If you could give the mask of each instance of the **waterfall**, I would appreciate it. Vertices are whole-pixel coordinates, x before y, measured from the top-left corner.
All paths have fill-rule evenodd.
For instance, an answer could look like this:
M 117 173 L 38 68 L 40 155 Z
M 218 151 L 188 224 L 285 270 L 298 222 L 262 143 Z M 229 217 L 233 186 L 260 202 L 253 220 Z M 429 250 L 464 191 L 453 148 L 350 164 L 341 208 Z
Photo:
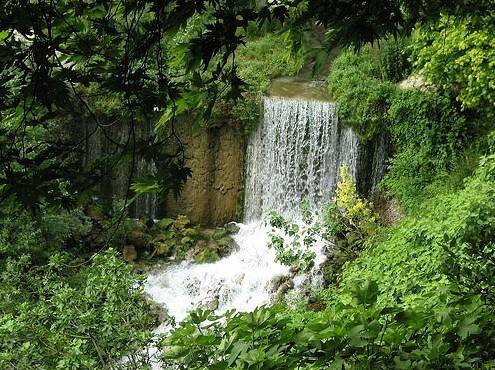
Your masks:
M 315 268 L 311 274 L 299 274 L 276 261 L 274 250 L 269 247 L 269 231 L 262 221 L 263 213 L 272 208 L 286 216 L 297 219 L 300 202 L 306 199 L 313 210 L 318 210 L 323 204 L 331 201 L 338 181 L 339 169 L 343 164 L 347 165 L 352 176 L 357 180 L 362 169 L 370 167 L 364 164 L 363 157 L 368 162 L 380 162 L 382 158 L 361 145 L 357 134 L 351 129 L 339 124 L 335 103 L 316 100 L 289 99 L 278 97 L 266 97 L 263 102 L 264 112 L 259 127 L 253 132 L 247 148 L 245 176 L 245 224 L 239 224 L 240 230 L 234 237 L 238 247 L 231 255 L 215 263 L 199 265 L 187 261 L 177 265 L 169 265 L 153 273 L 148 277 L 145 289 L 154 301 L 164 306 L 177 321 L 184 319 L 190 310 L 199 306 L 213 307 L 218 314 L 233 308 L 243 311 L 249 311 L 260 305 L 269 303 L 274 299 L 273 282 L 280 278 L 291 280 L 295 289 L 302 289 L 307 284 L 318 280 L 318 269 L 326 260 L 326 243 L 318 239 L 311 248 L 315 254 Z M 379 177 L 379 170 L 371 173 L 368 168 L 367 183 L 370 176 Z M 165 330 L 162 325 L 158 332 Z
M 311 100 L 288 99 L 276 97 L 266 97 L 264 101 L 264 113 L 262 121 L 254 133 L 247 147 L 245 202 L 245 221 L 259 220 L 265 210 L 273 209 L 287 216 L 297 217 L 300 202 L 305 199 L 309 202 L 311 208 L 316 210 L 324 203 L 331 201 L 337 182 L 341 165 L 346 164 L 356 179 L 359 150 L 359 138 L 353 130 L 338 124 L 338 118 L 335 104 L 330 102 Z

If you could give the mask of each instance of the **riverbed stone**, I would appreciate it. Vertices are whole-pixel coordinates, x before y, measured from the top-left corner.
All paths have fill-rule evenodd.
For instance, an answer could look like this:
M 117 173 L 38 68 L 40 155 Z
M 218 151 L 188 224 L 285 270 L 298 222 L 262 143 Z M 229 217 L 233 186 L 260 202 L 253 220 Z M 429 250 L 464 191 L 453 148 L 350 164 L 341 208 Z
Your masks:
M 218 295 L 209 300 L 204 304 L 204 307 L 209 310 L 214 311 L 219 308 L 219 297 Z
M 277 299 L 281 299 L 288 291 L 294 288 L 294 283 L 292 279 L 289 279 L 285 281 L 277 288 L 276 295 Z
M 234 239 L 233 240 L 230 236 L 226 236 L 221 239 L 217 241 L 216 240 L 217 245 L 217 249 L 220 255 L 220 256 L 224 257 L 230 255 L 234 250 L 238 249 L 238 246 Z
M 286 275 L 282 274 L 278 274 L 278 275 L 273 276 L 269 283 L 267 288 L 269 293 L 273 293 L 277 292 L 281 285 L 290 280 L 290 277 Z
M 130 262 L 134 261 L 137 257 L 137 252 L 134 246 L 132 245 L 127 245 L 123 247 L 123 258 L 126 262 Z
M 168 321 L 170 317 L 170 316 L 167 311 L 167 310 L 163 305 L 159 304 L 152 299 L 149 295 L 145 293 L 144 297 L 148 305 L 148 310 L 150 314 L 154 317 L 155 317 L 155 323 L 156 325 L 160 325 Z
M 228 222 L 224 227 L 226 231 L 229 235 L 231 235 L 235 234 L 239 232 L 240 228 L 237 224 L 238 223 L 232 222 Z

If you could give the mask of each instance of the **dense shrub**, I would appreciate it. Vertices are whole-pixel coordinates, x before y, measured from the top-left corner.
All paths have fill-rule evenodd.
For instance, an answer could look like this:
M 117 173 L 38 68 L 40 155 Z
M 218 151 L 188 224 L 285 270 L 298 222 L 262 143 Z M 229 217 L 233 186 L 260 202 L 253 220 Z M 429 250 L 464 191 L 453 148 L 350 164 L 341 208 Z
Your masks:
M 463 18 L 455 18 L 445 16 L 438 22 L 428 27 L 421 28 L 415 35 L 412 50 L 414 63 L 427 80 L 444 90 L 454 93 L 464 109 L 474 109 L 482 116 L 493 118 L 495 113 L 495 64 L 495 41 L 493 35 L 495 31 L 495 23 L 492 16 L 467 16 Z
M 340 169 L 340 177 L 333 201 L 325 205 L 317 212 L 311 210 L 307 201 L 302 202 L 300 208 L 300 220 L 290 220 L 272 210 L 268 213 L 266 223 L 271 227 L 270 236 L 270 247 L 275 249 L 277 259 L 283 264 L 296 267 L 303 272 L 309 271 L 314 265 L 315 252 L 310 248 L 316 243 L 324 244 L 325 248 L 330 250 L 331 257 L 325 272 L 327 280 L 333 280 L 343 264 L 355 258 L 376 233 L 378 229 L 377 219 L 372 209 L 372 204 L 358 195 L 356 185 L 349 171 L 348 167 L 344 165 Z
M 304 59 L 302 53 L 290 54 L 290 42 L 281 35 L 271 34 L 266 34 L 264 36 L 253 38 L 243 47 L 239 49 L 236 55 L 236 59 L 239 75 L 247 85 L 244 95 L 244 99 L 240 100 L 234 104 L 232 112 L 235 119 L 241 122 L 246 132 L 248 133 L 259 123 L 259 115 L 261 108 L 261 97 L 268 92 L 273 78 L 284 76 L 293 76 L 297 74 L 303 65 Z
M 467 124 L 466 120 L 458 111 L 450 98 L 433 92 L 423 92 L 415 90 L 397 90 L 387 113 L 389 122 L 388 128 L 394 142 L 396 154 L 392 159 L 389 171 L 384 181 L 384 185 L 396 195 L 406 209 L 411 209 L 418 203 L 425 187 L 438 177 L 452 170 L 468 144 L 468 138 L 474 134 L 470 125 Z
M 153 320 L 148 313 L 141 289 L 141 281 L 112 249 L 93 256 L 86 243 L 94 222 L 79 209 L 56 212 L 45 210 L 35 218 L 30 214 L 14 209 L 4 209 L 0 224 L 0 368 L 35 369 L 76 368 L 100 368 L 114 366 L 126 355 L 131 356 L 128 366 L 136 369 L 139 363 L 147 360 L 147 354 L 141 351 L 150 339 Z M 99 250 L 105 245 L 99 244 Z
M 147 313 L 146 304 L 142 297 L 140 282 L 120 258 L 112 250 L 94 256 L 89 265 L 83 265 L 70 254 L 56 253 L 51 256 L 48 263 L 43 265 L 34 265 L 27 254 L 17 259 L 8 259 L 1 262 L 2 272 L 0 278 L 0 367 L 25 369 L 40 368 L 73 368 L 102 368 L 108 366 L 114 366 L 125 356 L 130 356 L 131 360 L 128 367 L 137 368 L 139 363 L 147 360 L 147 354 L 141 351 L 151 338 L 150 326 L 154 323 Z
M 396 84 L 397 80 L 404 78 L 412 70 L 407 58 L 411 49 L 405 40 L 383 42 L 380 48 L 367 47 L 358 52 L 346 51 L 338 57 L 332 66 L 328 79 L 329 90 L 339 104 L 339 119 L 356 129 L 363 140 L 371 139 L 378 130 L 386 130 L 390 134 L 395 153 L 383 186 L 397 196 L 406 210 L 411 210 L 417 204 L 420 196 L 426 196 L 423 190 L 437 179 L 453 169 L 466 147 L 469 140 L 477 135 L 479 130 L 475 130 L 472 122 L 468 123 L 450 92 L 433 90 L 423 91 L 412 89 L 402 89 Z
M 345 51 L 333 62 L 328 79 L 329 94 L 337 101 L 339 108 L 339 119 L 344 123 L 354 128 L 364 140 L 370 139 L 380 127 L 386 123 L 386 114 L 394 88 L 390 81 L 383 81 L 379 63 L 376 56 L 377 51 L 371 48 L 367 48 L 358 53 L 351 51 Z
M 339 106 L 339 118 L 342 122 L 351 126 L 358 132 L 363 140 L 367 140 L 373 137 L 377 130 L 384 127 L 388 123 L 387 112 L 396 90 L 394 84 L 407 76 L 412 71 L 408 58 L 409 54 L 407 50 L 408 40 L 404 39 L 391 40 L 384 40 L 374 47 L 368 45 L 359 51 L 346 50 L 332 63 L 327 82 L 330 94 L 337 102 Z

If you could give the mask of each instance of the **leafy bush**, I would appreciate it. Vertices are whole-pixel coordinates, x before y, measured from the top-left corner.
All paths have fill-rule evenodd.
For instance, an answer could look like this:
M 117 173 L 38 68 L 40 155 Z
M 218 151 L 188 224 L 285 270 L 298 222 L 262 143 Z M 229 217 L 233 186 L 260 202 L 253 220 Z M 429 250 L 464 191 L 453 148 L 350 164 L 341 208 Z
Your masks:
M 362 139 L 367 140 L 374 136 L 377 130 L 386 123 L 385 117 L 389 105 L 389 101 L 394 89 L 390 82 L 382 80 L 380 65 L 376 59 L 377 51 L 371 48 L 365 48 L 358 53 L 346 50 L 333 62 L 328 79 L 328 86 L 330 94 L 337 102 L 339 107 L 339 119 L 344 123 L 354 128 L 360 135 Z
M 474 110 L 490 119 L 494 117 L 495 111 L 495 64 L 495 42 L 493 37 L 495 26 L 492 15 L 482 16 L 469 16 L 461 18 L 443 17 L 435 24 L 420 29 L 416 32 L 412 48 L 414 64 L 428 80 L 440 88 L 449 92 L 453 92 L 464 108 Z
M 271 226 L 270 239 L 269 247 L 273 248 L 276 252 L 276 257 L 279 262 L 285 265 L 294 266 L 303 272 L 308 272 L 314 265 L 315 254 L 311 247 L 319 237 L 318 232 L 320 225 L 313 223 L 312 215 L 308 217 L 308 211 L 305 212 L 306 216 L 299 222 L 286 219 L 281 215 L 272 210 L 268 213 L 266 223 Z M 307 203 L 302 201 L 301 208 L 303 209 L 307 207 Z
M 347 166 L 343 165 L 340 169 L 340 179 L 337 184 L 334 202 L 341 212 L 341 225 L 340 229 L 346 236 L 347 243 L 351 243 L 356 240 L 361 243 L 372 236 L 376 230 L 377 224 L 377 220 L 372 210 L 372 205 L 368 200 L 361 198 L 358 194 L 355 182 L 353 180 Z
M 376 217 L 373 212 L 371 203 L 359 197 L 355 184 L 350 174 L 348 167 L 344 165 L 340 170 L 340 177 L 333 202 L 323 206 L 319 214 L 312 212 L 307 201 L 302 201 L 300 209 L 300 218 L 297 222 L 287 219 L 273 211 L 268 213 L 267 222 L 271 227 L 270 239 L 270 247 L 275 249 L 277 259 L 283 264 L 297 267 L 305 273 L 313 267 L 315 254 L 311 247 L 317 243 L 324 243 L 332 256 L 329 265 L 334 275 L 346 261 L 352 260 L 377 231 L 378 225 Z
M 111 250 L 95 256 L 89 265 L 84 265 L 72 255 L 64 253 L 53 254 L 46 265 L 34 265 L 28 256 L 2 261 L 0 297 L 0 368 L 101 368 L 115 365 L 125 356 L 129 356 L 129 367 L 136 368 L 143 362 L 148 361 L 146 353 L 142 351 L 150 340 L 153 320 L 147 313 L 147 307 L 141 292 L 141 283 L 122 260 Z
M 393 98 L 388 112 L 389 130 L 393 138 L 397 153 L 392 159 L 390 168 L 383 184 L 397 196 L 405 208 L 409 210 L 419 203 L 419 199 L 425 187 L 431 183 L 437 178 L 452 170 L 466 147 L 469 137 L 474 134 L 473 130 L 466 120 L 458 111 L 450 98 L 441 94 L 411 90 L 397 90 Z
M 294 55 L 290 53 L 290 42 L 280 35 L 272 34 L 267 34 L 261 37 L 253 38 L 247 42 L 246 46 L 239 49 L 236 54 L 236 60 L 239 70 L 239 75 L 247 85 L 244 95 L 244 99 L 240 100 L 234 104 L 232 113 L 236 120 L 240 121 L 245 129 L 247 134 L 258 124 L 261 107 L 261 97 L 268 92 L 273 78 L 284 76 L 293 76 L 297 74 L 301 68 L 304 61 L 303 56 L 301 53 Z

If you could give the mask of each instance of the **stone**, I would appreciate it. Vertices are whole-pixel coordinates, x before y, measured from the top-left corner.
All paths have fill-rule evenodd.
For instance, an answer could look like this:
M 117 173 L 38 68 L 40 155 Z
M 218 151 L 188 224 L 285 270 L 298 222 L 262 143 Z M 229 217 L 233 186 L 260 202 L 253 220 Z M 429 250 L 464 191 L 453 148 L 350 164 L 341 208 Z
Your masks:
M 205 303 L 204 307 L 209 310 L 214 311 L 219 308 L 219 296 L 217 295 Z
M 278 275 L 273 276 L 269 283 L 268 290 L 271 294 L 277 292 L 281 285 L 286 282 L 290 279 L 290 276 L 280 274 Z
M 146 233 L 142 231 L 138 230 L 132 230 L 127 236 L 127 241 L 128 243 L 133 245 L 138 249 L 142 249 L 146 248 L 149 242 L 149 235 Z
M 185 214 L 194 224 L 213 225 L 222 225 L 229 221 L 240 219 L 242 210 L 241 203 L 242 199 L 245 140 L 242 127 L 234 122 L 222 119 L 217 127 L 194 128 L 186 121 L 177 123 L 176 129 L 185 147 L 186 166 L 192 170 L 192 176 L 186 183 L 178 199 L 171 195 L 166 199 L 167 207 L 165 211 L 168 217 L 175 217 L 179 214 Z M 174 153 L 176 143 L 172 142 L 167 147 Z
M 216 240 L 217 245 L 217 249 L 219 253 L 222 257 L 224 257 L 231 254 L 234 250 L 238 249 L 238 245 L 237 244 L 230 236 L 226 236 L 221 239 L 217 241 Z
M 123 247 L 123 258 L 126 262 L 130 262 L 134 261 L 137 257 L 137 253 L 135 247 L 132 245 L 127 245 Z
M 148 294 L 144 294 L 144 296 L 148 304 L 148 310 L 151 315 L 155 317 L 155 321 L 156 325 L 158 325 L 162 324 L 170 319 L 170 317 L 165 307 L 152 300 L 150 296 Z
M 289 271 L 291 276 L 292 277 L 293 277 L 298 274 L 300 270 L 299 266 L 292 266 Z
M 232 222 L 228 222 L 224 227 L 226 231 L 229 235 L 231 235 L 235 234 L 239 232 L 240 228 L 237 224 L 238 223 Z
M 245 274 L 243 273 L 239 273 L 241 274 L 236 275 L 234 279 L 235 284 L 239 284 L 238 285 L 242 284 L 243 281 L 245 277 Z
M 288 280 L 283 282 L 278 288 L 276 292 L 276 297 L 279 299 L 283 297 L 288 291 L 294 288 L 294 284 L 292 280 L 288 279 Z

